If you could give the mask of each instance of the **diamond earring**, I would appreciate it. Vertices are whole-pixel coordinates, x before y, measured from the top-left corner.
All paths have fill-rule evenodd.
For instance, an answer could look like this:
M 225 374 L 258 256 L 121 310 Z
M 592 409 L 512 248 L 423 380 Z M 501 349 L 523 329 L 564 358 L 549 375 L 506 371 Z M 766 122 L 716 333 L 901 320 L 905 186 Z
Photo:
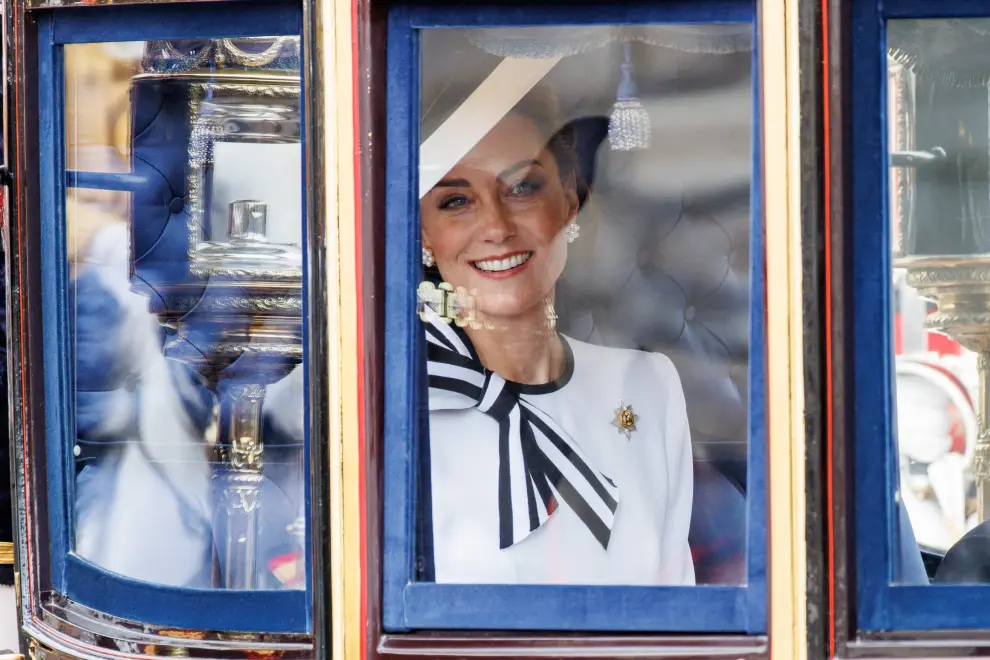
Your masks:
M 431 249 L 427 247 L 422 247 L 422 262 L 425 267 L 432 267 L 435 263 L 435 259 L 433 253 Z
M 571 222 L 565 226 L 564 231 L 565 237 L 568 243 L 572 243 L 578 238 L 580 229 L 579 225 L 575 222 Z

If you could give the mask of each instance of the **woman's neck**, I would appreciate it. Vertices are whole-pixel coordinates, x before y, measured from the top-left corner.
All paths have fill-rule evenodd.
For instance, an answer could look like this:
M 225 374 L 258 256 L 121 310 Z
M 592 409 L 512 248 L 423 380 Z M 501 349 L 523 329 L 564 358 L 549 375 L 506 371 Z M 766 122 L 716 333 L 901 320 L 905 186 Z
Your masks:
M 468 327 L 466 330 L 483 366 L 506 380 L 522 384 L 533 385 L 549 383 L 560 377 L 564 370 L 564 350 L 560 339 L 548 321 L 548 316 L 553 313 L 552 303 L 538 306 L 532 313 L 509 319 L 501 318 L 476 329 Z

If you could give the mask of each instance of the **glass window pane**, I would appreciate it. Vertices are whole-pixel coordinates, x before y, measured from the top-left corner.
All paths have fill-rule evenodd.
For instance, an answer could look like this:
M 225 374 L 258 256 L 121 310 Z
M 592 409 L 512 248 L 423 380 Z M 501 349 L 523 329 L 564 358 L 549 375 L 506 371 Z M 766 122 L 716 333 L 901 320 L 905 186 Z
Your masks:
M 887 25 L 888 61 L 888 140 L 891 153 L 889 204 L 893 264 L 896 409 L 899 494 L 896 526 L 894 582 L 904 584 L 985 582 L 988 554 L 985 544 L 985 521 L 990 514 L 986 504 L 986 466 L 981 467 L 980 437 L 986 437 L 987 412 L 978 415 L 979 400 L 985 401 L 986 373 L 981 377 L 978 366 L 986 362 L 988 330 L 986 312 L 990 246 L 990 103 L 986 72 L 990 70 L 990 21 L 985 19 L 892 20 Z
M 422 30 L 421 37 L 420 205 L 424 271 L 418 293 L 427 349 L 429 435 L 420 451 L 419 579 L 447 583 L 652 585 L 745 584 L 750 302 L 753 152 L 752 25 L 723 24 Z
M 65 46 L 66 122 L 78 128 L 66 130 L 67 167 L 82 169 L 66 196 L 74 401 L 73 551 L 80 557 L 108 571 L 147 582 L 184 587 L 269 590 L 305 588 L 305 476 L 302 253 L 304 234 L 298 38 L 239 39 Z M 113 54 L 113 64 L 91 64 L 94 54 Z M 110 160 L 89 157 L 96 152 L 113 155 Z

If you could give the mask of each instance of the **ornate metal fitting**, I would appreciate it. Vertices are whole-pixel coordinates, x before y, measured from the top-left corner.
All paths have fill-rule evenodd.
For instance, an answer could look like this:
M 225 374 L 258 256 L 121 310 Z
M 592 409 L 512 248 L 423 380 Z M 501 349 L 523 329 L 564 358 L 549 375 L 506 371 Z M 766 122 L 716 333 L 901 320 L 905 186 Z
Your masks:
M 974 461 L 973 465 L 974 475 L 977 479 L 984 480 L 990 479 L 990 446 L 983 444 L 979 444 L 974 453 Z
M 233 417 L 231 421 L 231 432 L 230 463 L 235 469 L 254 473 L 260 472 L 263 466 L 263 447 L 260 436 L 260 403 L 265 393 L 265 387 L 251 383 L 231 387 L 230 394 L 233 400 Z
M 228 482 L 224 490 L 227 511 L 232 514 L 239 511 L 248 514 L 258 510 L 261 505 L 261 477 L 257 475 L 228 474 Z
M 195 39 L 161 40 L 147 42 L 141 69 L 148 72 L 177 73 L 214 68 L 225 69 L 243 67 L 249 69 L 280 70 L 297 70 L 299 66 L 300 41 L 298 37 L 281 36 L 277 37 L 245 37 L 234 39 Z
M 906 270 L 906 283 L 917 290 L 921 296 L 935 300 L 939 309 L 925 318 L 925 325 L 930 329 L 943 331 L 967 348 L 979 352 L 990 350 L 990 259 L 980 256 L 899 257 L 895 261 L 895 265 Z
M 478 321 L 474 294 L 463 287 L 456 287 L 446 282 L 442 282 L 437 286 L 428 281 L 423 281 L 417 289 L 417 310 L 421 320 L 428 321 L 431 312 L 447 323 L 453 322 L 460 327 L 480 327 Z
M 254 402 L 259 401 L 265 396 L 265 388 L 261 385 L 253 383 L 237 385 L 230 388 L 230 393 L 232 397 L 239 398 L 245 398 Z
M 244 435 L 232 438 L 231 457 L 231 463 L 234 468 L 256 471 L 260 471 L 262 467 L 263 448 L 256 439 L 249 435 Z
M 253 75 L 229 73 L 189 81 L 190 140 L 187 167 L 189 252 L 192 275 L 204 278 L 216 277 L 257 281 L 302 280 L 302 256 L 300 245 L 261 241 L 263 245 L 249 245 L 258 241 L 243 241 L 244 235 L 220 236 L 207 205 L 211 192 L 215 145 L 220 142 L 267 144 L 298 144 L 301 139 L 300 87 L 298 76 L 275 72 Z M 234 213 L 241 215 L 247 209 L 244 204 L 259 204 L 250 200 L 236 200 Z M 248 232 L 248 238 L 259 238 L 258 228 L 263 224 L 254 218 L 255 231 Z M 229 219 L 224 229 L 231 229 Z

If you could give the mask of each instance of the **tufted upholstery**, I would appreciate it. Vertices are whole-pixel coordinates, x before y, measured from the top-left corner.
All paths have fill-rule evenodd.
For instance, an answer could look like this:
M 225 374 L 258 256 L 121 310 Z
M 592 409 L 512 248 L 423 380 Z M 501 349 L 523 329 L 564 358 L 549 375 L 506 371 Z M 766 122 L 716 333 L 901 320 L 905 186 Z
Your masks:
M 189 137 L 188 107 L 189 95 L 187 86 L 171 80 L 147 80 L 132 86 L 132 171 L 147 181 L 132 195 L 133 217 L 140 220 L 131 223 L 133 272 L 132 277 L 134 289 L 149 296 L 151 313 L 161 312 L 170 285 L 186 283 L 200 290 L 191 292 L 193 298 L 202 291 L 203 283 L 192 282 L 188 272 L 188 222 L 186 174 L 187 170 Z
M 737 584 L 745 581 L 746 486 L 748 419 L 750 188 L 752 160 L 752 127 L 751 54 L 695 55 L 637 44 L 635 64 L 640 94 L 652 120 L 652 147 L 646 151 L 613 152 L 606 143 L 600 148 L 591 200 L 578 219 L 583 233 L 570 252 L 567 268 L 557 290 L 562 332 L 586 341 L 663 353 L 675 362 L 684 387 L 695 452 L 695 502 L 690 536 L 699 583 Z M 620 56 L 614 48 L 604 67 L 600 61 L 568 62 L 551 82 L 559 90 L 570 90 L 570 79 L 584 78 L 582 98 L 573 100 L 571 113 L 586 112 L 589 106 L 608 112 Z M 587 98 L 588 88 L 606 92 L 601 98 Z

